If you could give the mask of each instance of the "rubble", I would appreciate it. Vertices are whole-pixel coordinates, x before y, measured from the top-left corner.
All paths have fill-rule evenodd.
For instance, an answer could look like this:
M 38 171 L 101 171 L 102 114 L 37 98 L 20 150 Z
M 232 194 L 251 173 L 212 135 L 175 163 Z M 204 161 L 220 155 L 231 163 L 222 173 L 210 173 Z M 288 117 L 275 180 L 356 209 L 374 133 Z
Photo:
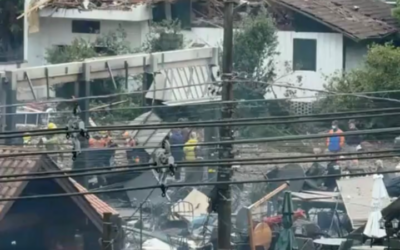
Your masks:
M 131 10 L 135 5 L 144 4 L 153 4 L 159 2 L 166 2 L 164 1 L 174 2 L 167 0 L 84 0 L 86 1 L 78 0 L 50 0 L 43 4 L 47 7 L 55 8 L 72 9 L 97 9 L 101 10 L 104 9 Z

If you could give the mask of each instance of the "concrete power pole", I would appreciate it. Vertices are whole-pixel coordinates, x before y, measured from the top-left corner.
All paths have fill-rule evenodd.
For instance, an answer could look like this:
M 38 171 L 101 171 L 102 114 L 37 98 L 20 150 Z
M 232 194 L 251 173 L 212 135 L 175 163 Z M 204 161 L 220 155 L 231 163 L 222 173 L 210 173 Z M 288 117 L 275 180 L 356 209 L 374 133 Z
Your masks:
M 105 213 L 103 213 L 103 230 L 101 246 L 101 250 L 111 250 L 113 249 L 112 234 L 112 224 L 111 220 L 112 214 L 107 212 Z
M 224 0 L 224 28 L 222 74 L 222 89 L 221 93 L 222 97 L 222 101 L 229 101 L 233 100 L 233 84 L 232 80 L 233 56 L 233 20 L 234 0 Z M 218 250 L 231 250 L 231 190 L 230 185 L 217 185 L 218 205 L 217 204 L 218 217 Z M 219 155 L 220 159 L 233 159 L 233 149 L 231 143 L 221 144 Z M 231 166 L 219 166 L 217 181 L 231 181 Z M 230 125 L 220 127 L 220 140 L 222 141 L 233 140 L 233 133 Z M 232 103 L 224 103 L 222 107 L 221 116 L 222 119 L 231 119 L 233 116 L 233 108 Z

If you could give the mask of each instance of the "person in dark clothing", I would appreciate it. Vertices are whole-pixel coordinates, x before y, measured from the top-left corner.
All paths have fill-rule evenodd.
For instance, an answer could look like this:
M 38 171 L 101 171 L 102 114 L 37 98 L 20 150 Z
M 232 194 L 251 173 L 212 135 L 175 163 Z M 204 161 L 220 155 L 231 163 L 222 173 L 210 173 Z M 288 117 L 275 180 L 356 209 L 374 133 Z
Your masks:
M 171 133 L 171 135 L 169 139 L 171 146 L 177 145 L 181 145 L 185 144 L 184 138 L 180 129 L 173 129 Z M 175 160 L 175 162 L 179 161 L 183 161 L 184 156 L 183 147 L 184 146 L 180 147 L 172 147 L 171 152 Z M 181 179 L 181 175 L 179 169 L 179 167 L 175 174 L 175 180 L 179 180 Z
M 337 161 L 336 160 L 332 160 L 327 166 L 327 175 L 337 175 L 341 174 L 341 168 Z M 326 178 L 325 181 L 325 187 L 326 187 L 328 191 L 334 191 L 337 186 L 336 183 L 336 179 L 339 179 L 337 178 Z
M 362 141 L 361 135 L 350 135 L 346 136 L 346 144 L 352 148 L 354 148 L 354 152 L 356 151 L 355 149 Z M 357 128 L 354 120 L 350 120 L 349 123 L 349 132 L 353 132 L 358 130 Z

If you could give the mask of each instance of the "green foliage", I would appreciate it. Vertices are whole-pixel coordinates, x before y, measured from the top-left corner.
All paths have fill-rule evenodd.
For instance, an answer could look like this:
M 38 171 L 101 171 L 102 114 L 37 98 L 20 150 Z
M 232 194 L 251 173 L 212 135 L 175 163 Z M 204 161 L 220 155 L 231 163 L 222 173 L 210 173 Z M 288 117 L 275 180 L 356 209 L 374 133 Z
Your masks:
M 396 19 L 400 21 L 400 0 L 396 0 L 396 7 L 392 9 L 392 16 L 396 18 Z
M 331 77 L 325 87 L 330 92 L 350 93 L 357 92 L 377 92 L 397 90 L 400 88 L 400 48 L 396 47 L 389 43 L 382 45 L 375 44 L 369 47 L 363 66 L 344 75 L 336 75 Z M 321 112 L 334 112 L 340 110 L 357 110 L 369 108 L 378 108 L 391 107 L 397 104 L 389 101 L 375 100 L 361 97 L 346 95 L 340 95 L 334 96 L 330 95 L 322 99 L 319 106 Z M 366 127 L 400 126 L 400 120 L 389 118 L 370 119 L 362 125 Z M 369 96 L 382 97 L 396 99 L 400 99 L 400 92 L 394 92 L 392 93 L 372 94 Z
M 144 51 L 151 52 L 155 52 L 177 50 L 183 48 L 184 41 L 183 34 L 181 34 L 181 26 L 179 20 L 175 20 L 169 21 L 170 20 L 165 20 L 160 23 L 157 23 L 151 26 L 149 34 L 148 34 L 146 43 L 143 46 Z
M 246 79 L 250 79 L 249 83 L 237 84 L 235 90 L 235 97 L 239 97 L 241 99 L 259 99 L 264 97 L 267 85 L 263 84 L 253 84 L 252 81 L 262 81 L 269 82 L 273 81 L 276 76 L 273 58 L 277 54 L 276 49 L 278 43 L 276 35 L 276 31 L 272 21 L 265 13 L 255 16 L 251 16 L 243 21 L 234 34 L 234 47 L 233 49 L 234 71 L 239 72 L 240 76 Z
M 46 61 L 52 64 L 64 63 L 68 62 L 81 61 L 88 58 L 92 58 L 97 56 L 97 52 L 95 51 L 95 47 L 93 43 L 86 40 L 82 38 L 76 38 L 70 45 L 64 46 L 57 46 L 46 49 L 46 55 L 45 57 Z
M 82 38 L 78 38 L 74 39 L 70 45 L 64 46 L 58 46 L 46 49 L 46 55 L 45 59 L 50 63 L 54 64 L 59 63 L 63 63 L 77 61 L 81 61 L 85 59 L 96 57 L 120 55 L 125 54 L 134 53 L 134 49 L 130 47 L 126 32 L 120 27 L 115 31 L 110 31 L 109 33 L 99 36 L 94 42 L 86 40 Z
M 279 54 L 276 50 L 278 43 L 276 32 L 272 19 L 265 13 L 261 13 L 258 15 L 249 17 L 243 20 L 234 34 L 233 60 L 234 62 L 233 69 L 244 82 L 236 82 L 234 86 L 234 93 L 235 99 L 250 100 L 261 100 L 263 101 L 246 102 L 237 104 L 236 117 L 256 117 L 274 115 L 273 112 L 277 112 L 282 115 L 287 113 L 284 108 L 285 103 L 280 103 L 276 101 L 267 102 L 263 100 L 268 88 L 269 84 L 274 82 L 277 77 L 275 67 L 274 57 Z M 290 133 L 290 129 L 282 126 L 252 126 L 240 128 L 240 134 L 244 137 L 255 137 L 273 135 L 282 135 Z
M 2 60 L 11 60 L 11 61 L 23 59 L 23 32 L 24 18 L 17 19 L 17 15 L 18 16 L 23 12 L 24 8 L 24 0 L 0 0 L 0 56 Z

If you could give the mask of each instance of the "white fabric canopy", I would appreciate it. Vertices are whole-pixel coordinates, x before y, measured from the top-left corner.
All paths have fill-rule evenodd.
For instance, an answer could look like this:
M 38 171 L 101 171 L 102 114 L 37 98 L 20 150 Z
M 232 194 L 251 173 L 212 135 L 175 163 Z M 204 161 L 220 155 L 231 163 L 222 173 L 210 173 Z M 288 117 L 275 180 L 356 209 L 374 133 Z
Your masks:
M 176 248 L 171 246 L 166 243 L 162 242 L 162 241 L 155 238 L 147 240 L 143 243 L 143 250 L 175 250 Z
M 380 222 L 382 218 L 381 210 L 385 205 L 389 199 L 389 196 L 383 181 L 383 175 L 374 175 L 373 177 L 374 179 L 372 191 L 372 200 L 371 204 L 372 210 L 370 214 L 366 225 L 363 234 L 371 238 L 381 238 L 386 236 L 386 230 L 381 228 Z

